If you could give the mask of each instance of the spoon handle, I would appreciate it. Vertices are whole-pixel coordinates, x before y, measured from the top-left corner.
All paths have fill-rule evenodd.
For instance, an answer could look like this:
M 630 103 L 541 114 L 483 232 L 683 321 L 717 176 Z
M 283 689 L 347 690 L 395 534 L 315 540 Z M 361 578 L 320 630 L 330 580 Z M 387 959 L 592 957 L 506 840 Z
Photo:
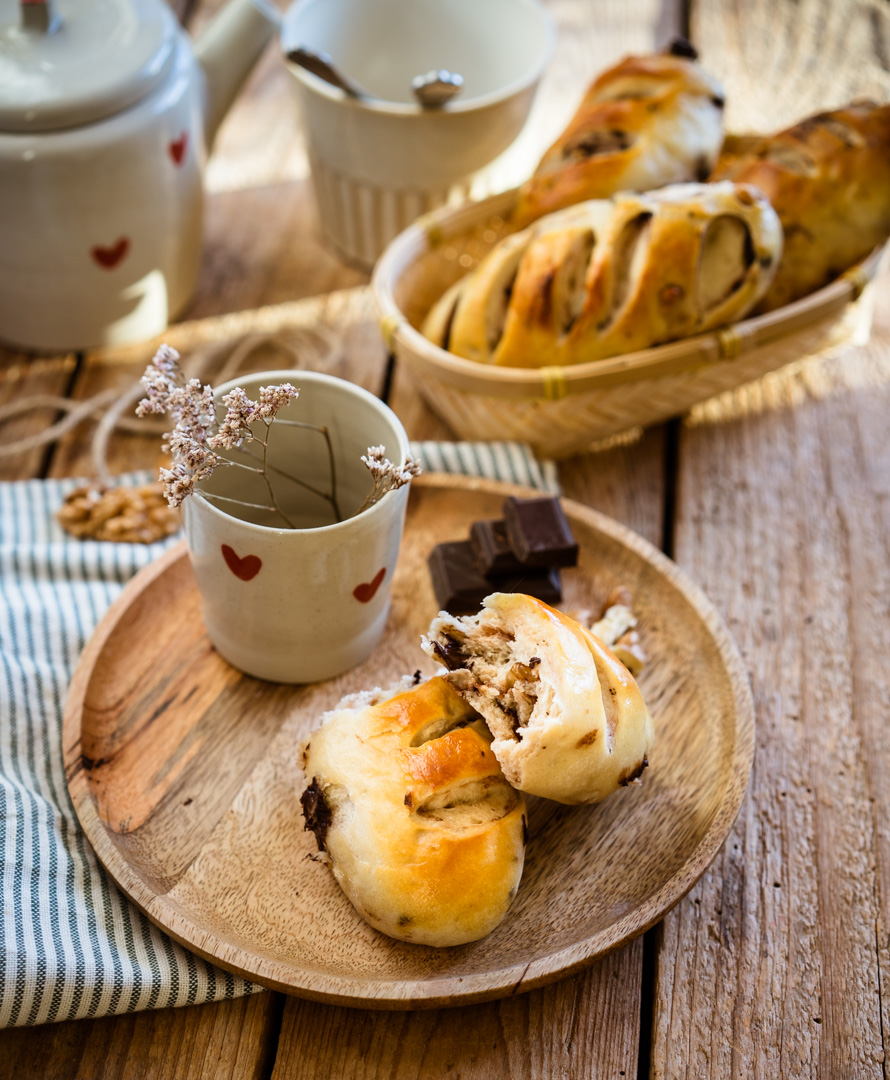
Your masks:
M 55 0 L 20 0 L 20 26 L 26 30 L 41 33 L 52 33 L 57 30 L 61 21 L 56 10 Z
M 327 54 L 306 49 L 301 46 L 290 50 L 286 54 L 287 59 L 327 82 L 343 90 L 348 96 L 358 99 L 362 99 L 368 96 L 361 87 L 337 70 L 331 59 Z

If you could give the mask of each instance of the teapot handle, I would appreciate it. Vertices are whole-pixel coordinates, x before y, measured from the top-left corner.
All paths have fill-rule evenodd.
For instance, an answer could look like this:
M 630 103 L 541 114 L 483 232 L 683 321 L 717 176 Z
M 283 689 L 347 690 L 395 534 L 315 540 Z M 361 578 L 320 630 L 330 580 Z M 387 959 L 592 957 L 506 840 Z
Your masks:
M 280 27 L 280 14 L 268 0 L 228 0 L 197 42 L 195 50 L 199 63 L 205 74 L 207 85 L 205 135 L 208 149 L 212 144 L 217 130 L 238 91 L 268 42 Z
M 54 33 L 59 29 L 61 22 L 54 0 L 20 0 L 20 25 L 23 30 L 38 33 Z

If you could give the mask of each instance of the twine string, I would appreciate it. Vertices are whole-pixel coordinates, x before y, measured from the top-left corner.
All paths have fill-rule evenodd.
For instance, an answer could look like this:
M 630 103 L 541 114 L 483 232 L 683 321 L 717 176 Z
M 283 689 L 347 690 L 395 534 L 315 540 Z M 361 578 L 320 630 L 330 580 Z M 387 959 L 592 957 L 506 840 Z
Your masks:
M 0 405 L 0 425 L 40 409 L 49 409 L 64 414 L 42 431 L 0 445 L 0 458 L 7 458 L 53 444 L 81 424 L 97 416 L 99 420 L 91 441 L 90 454 L 95 477 L 103 484 L 110 484 L 113 478 L 108 465 L 109 442 L 116 431 L 157 436 L 169 430 L 169 420 L 140 419 L 131 414 L 144 392 L 141 380 L 124 387 L 108 388 L 83 401 L 76 401 L 56 395 L 38 394 Z M 291 340 L 272 332 L 252 332 L 192 350 L 183 365 L 185 378 L 199 378 L 202 382 L 212 377 L 221 384 L 235 377 L 254 353 L 263 348 L 277 350 L 287 357 L 289 366 L 309 366 L 327 371 L 340 359 L 342 348 L 338 335 L 328 328 L 318 325 L 309 330 L 289 329 Z

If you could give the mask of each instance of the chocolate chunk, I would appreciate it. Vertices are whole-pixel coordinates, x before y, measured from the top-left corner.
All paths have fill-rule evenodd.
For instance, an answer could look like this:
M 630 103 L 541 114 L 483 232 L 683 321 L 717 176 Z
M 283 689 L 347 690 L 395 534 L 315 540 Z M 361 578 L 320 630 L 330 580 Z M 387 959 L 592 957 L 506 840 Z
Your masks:
M 671 42 L 667 50 L 668 53 L 675 56 L 696 60 L 698 59 L 698 52 L 694 45 L 688 40 L 677 35 Z
M 312 782 L 303 792 L 300 799 L 305 820 L 304 831 L 312 831 L 315 835 L 319 851 L 324 851 L 327 832 L 332 822 L 332 813 L 325 800 L 323 792 L 317 781 L 314 777 Z
M 518 499 L 510 496 L 504 503 L 504 515 L 508 539 L 513 550 L 523 565 L 527 567 L 568 567 L 577 565 L 579 549 L 558 499 L 546 497 L 531 499 Z
M 494 521 L 476 521 L 471 528 L 470 539 L 472 544 L 477 567 L 483 575 L 510 572 L 525 569 L 512 550 L 507 536 L 506 523 L 502 520 Z
M 486 576 L 481 574 L 475 562 L 472 543 L 468 541 L 442 543 L 436 546 L 429 557 L 429 566 L 438 605 L 452 614 L 473 614 L 478 611 L 484 598 L 494 592 L 510 592 L 525 593 L 550 604 L 558 604 L 562 598 L 559 571 L 553 568 L 531 569 L 525 566 L 513 572 Z
M 561 580 L 559 570 L 555 567 L 530 568 L 524 567 L 521 571 L 500 575 L 492 575 L 487 579 L 491 584 L 490 591 L 526 594 L 554 606 L 562 601 Z
M 467 667 L 467 656 L 463 651 L 459 642 L 450 636 L 443 634 L 441 641 L 433 641 L 432 645 L 436 656 L 443 665 L 450 670 L 457 670 Z
M 488 580 L 479 571 L 474 560 L 472 544 L 468 541 L 442 543 L 436 546 L 429 557 L 429 566 L 434 589 L 439 607 L 453 614 L 465 614 L 477 612 L 484 597 L 495 591 Z
M 648 760 L 645 755 L 641 762 L 634 769 L 627 771 L 620 776 L 618 781 L 621 786 L 627 786 L 632 783 L 640 777 L 648 765 Z

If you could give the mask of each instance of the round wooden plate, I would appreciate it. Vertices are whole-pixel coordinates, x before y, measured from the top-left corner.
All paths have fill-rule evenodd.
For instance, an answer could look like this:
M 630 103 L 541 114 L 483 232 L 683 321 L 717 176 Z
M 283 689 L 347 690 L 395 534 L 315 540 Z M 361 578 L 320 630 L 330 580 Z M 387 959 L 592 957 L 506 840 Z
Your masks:
M 84 830 L 113 879 L 147 916 L 185 946 L 225 968 L 285 992 L 343 1005 L 398 1009 L 464 1004 L 527 990 L 575 971 L 651 927 L 692 887 L 718 851 L 735 818 L 748 780 L 754 745 L 753 707 L 747 677 L 733 640 L 712 605 L 672 562 L 630 530 L 580 505 L 563 501 L 581 550 L 579 567 L 564 572 L 564 610 L 598 609 L 614 585 L 631 587 L 649 660 L 640 682 L 655 721 L 656 739 L 644 779 L 593 807 L 567 807 L 532 798 L 526 868 L 517 898 L 504 922 L 483 941 L 445 950 L 396 942 L 374 931 L 359 918 L 324 865 L 312 859 L 314 836 L 304 831 L 298 799 L 305 783 L 297 763 L 299 745 L 344 693 L 387 683 L 407 672 L 433 670 L 418 642 L 437 609 L 425 561 L 435 542 L 466 538 L 473 520 L 498 517 L 506 494 L 535 495 L 524 488 L 456 477 L 429 477 L 413 484 L 403 549 L 393 587 L 393 607 L 384 641 L 365 665 L 327 683 L 297 687 L 271 685 L 239 674 L 214 652 L 205 634 L 192 571 L 183 544 L 172 549 L 131 581 L 88 643 L 70 688 L 62 734 L 69 789 Z

